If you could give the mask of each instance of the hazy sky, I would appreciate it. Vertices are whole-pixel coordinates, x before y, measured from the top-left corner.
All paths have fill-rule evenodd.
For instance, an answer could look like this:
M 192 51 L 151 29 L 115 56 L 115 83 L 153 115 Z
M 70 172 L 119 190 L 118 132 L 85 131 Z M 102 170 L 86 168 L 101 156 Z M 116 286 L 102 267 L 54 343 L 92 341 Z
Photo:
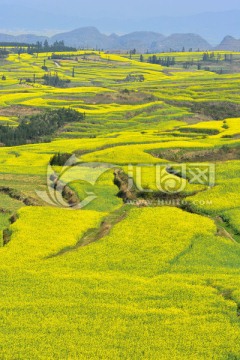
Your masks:
M 209 11 L 214 12 L 229 10 L 240 9 L 240 0 L 202 0 L 198 1 L 194 0 L 114 0 L 34 0 L 0 0 L 0 4 L 24 5 L 36 9 L 40 9 L 44 11 L 64 14 L 86 18 L 114 17 L 116 18 L 123 17 L 127 18 L 134 17 L 152 17 L 164 15 L 185 15 Z

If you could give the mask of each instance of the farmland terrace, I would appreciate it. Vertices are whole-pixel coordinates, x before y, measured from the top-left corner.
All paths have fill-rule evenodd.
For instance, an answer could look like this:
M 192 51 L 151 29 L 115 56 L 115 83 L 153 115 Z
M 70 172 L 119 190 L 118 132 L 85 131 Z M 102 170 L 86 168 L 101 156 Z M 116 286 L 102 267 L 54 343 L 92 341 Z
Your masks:
M 240 157 L 240 53 L 216 52 L 207 57 L 203 52 L 189 53 L 119 55 L 89 50 L 52 53 L 32 53 L 12 47 L 0 61 L 1 74 L 0 83 L 0 242 L 1 304 L 0 359 L 154 359 L 203 360 L 207 359 L 238 360 L 240 352 L 240 269 Z M 154 55 L 158 58 L 174 58 L 174 62 L 162 64 L 152 61 Z M 205 166 L 200 178 L 191 174 Z M 160 171 L 160 180 L 156 182 L 156 171 Z

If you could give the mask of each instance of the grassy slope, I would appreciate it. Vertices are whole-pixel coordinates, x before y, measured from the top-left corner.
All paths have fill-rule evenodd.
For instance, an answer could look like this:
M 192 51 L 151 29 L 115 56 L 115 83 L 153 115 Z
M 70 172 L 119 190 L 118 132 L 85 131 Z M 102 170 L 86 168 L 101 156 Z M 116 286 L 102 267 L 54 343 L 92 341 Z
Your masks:
M 214 223 L 209 219 L 172 208 L 133 209 L 125 220 L 114 226 L 109 236 L 90 246 L 50 259 L 46 258 L 64 248 L 74 246 L 86 231 L 99 226 L 104 217 L 121 206 L 121 200 L 115 196 L 118 190 L 112 183 L 113 175 L 110 170 L 99 178 L 94 187 L 83 181 L 76 181 L 70 184 L 82 201 L 87 191 L 94 190 L 98 197 L 82 211 L 71 211 L 46 207 L 23 207 L 23 203 L 0 194 L 1 208 L 14 212 L 21 208 L 17 222 L 11 226 L 13 240 L 4 248 L 0 249 L 1 306 L 0 358 L 5 359 L 150 359 L 238 359 L 240 351 L 238 338 L 240 331 L 237 309 L 240 303 L 239 282 L 239 244 L 217 236 Z M 75 88 L 55 89 L 37 84 L 19 84 L 18 78 L 35 74 L 39 80 L 45 72 L 40 68 L 48 54 L 40 54 L 38 58 L 27 55 L 11 55 L 1 71 L 7 75 L 7 81 L 0 83 L 0 121 L 16 121 L 19 114 L 40 107 L 71 106 L 87 113 L 86 123 L 73 124 L 57 135 L 56 141 L 48 144 L 40 144 L 0 149 L 0 186 L 8 186 L 36 199 L 35 189 L 44 190 L 46 186 L 45 174 L 49 159 L 57 152 L 79 152 L 84 162 L 108 162 L 124 168 L 129 163 L 167 164 L 168 160 L 152 157 L 151 151 L 174 149 L 206 149 L 225 145 L 239 146 L 239 119 L 227 119 L 225 128 L 223 121 L 212 121 L 190 126 L 186 124 L 191 116 L 189 109 L 176 106 L 184 101 L 238 101 L 239 74 L 221 76 L 203 71 L 164 71 L 160 66 L 140 63 L 114 55 L 97 57 L 84 60 L 78 52 L 78 61 L 60 61 L 59 75 L 71 79 Z M 188 199 L 196 211 L 223 216 L 239 233 L 239 160 L 217 164 L 217 186 Z M 125 79 L 130 72 L 144 73 L 145 81 L 140 83 L 116 82 Z M 130 91 L 148 93 L 149 99 L 145 104 L 134 102 Z M 145 169 L 143 184 L 154 189 L 153 169 Z M 8 215 L 0 214 L 0 230 L 8 226 Z M 105 93 L 114 94 L 116 103 L 106 103 Z M 126 87 L 130 92 L 126 100 L 121 100 L 122 92 Z M 56 67 L 53 61 L 47 60 L 48 69 L 55 71 Z M 186 126 L 192 130 L 190 134 L 178 131 Z M 75 69 L 75 78 L 70 78 L 73 65 Z M 209 130 L 218 130 L 219 134 L 208 134 Z M 95 97 L 100 94 L 102 103 L 97 102 Z M 189 191 L 198 188 L 191 184 Z M 211 204 L 200 202 L 211 199 Z M 168 100 L 174 101 L 175 105 L 169 105 Z
M 236 301 L 239 300 L 237 274 L 239 274 L 237 263 L 239 256 L 239 246 L 215 236 L 215 226 L 211 221 L 195 215 L 190 215 L 176 209 L 163 208 L 132 210 L 128 218 L 114 228 L 109 237 L 89 246 L 53 259 L 43 260 L 47 252 L 52 255 L 53 249 L 49 244 L 45 247 L 46 236 L 43 232 L 46 211 L 38 210 L 20 212 L 20 222 L 13 226 L 14 240 L 1 254 L 2 287 L 2 313 L 1 342 L 3 346 L 2 359 L 18 358 L 23 359 L 95 359 L 99 358 L 144 359 L 202 359 L 210 358 L 219 359 L 236 358 L 240 351 L 238 339 L 240 332 Z M 50 226 L 51 237 L 55 250 L 62 244 L 56 233 L 52 233 Z M 53 224 L 62 218 L 51 212 L 47 213 L 49 222 Z M 63 220 L 66 226 L 64 232 L 70 241 L 71 231 L 67 224 L 68 219 L 64 215 Z M 227 289 L 233 298 L 224 298 L 223 294 Z M 88 212 L 88 222 L 84 221 L 84 227 L 92 226 Z M 9 258 L 15 259 L 15 266 L 9 265 Z M 79 231 L 83 231 L 81 220 L 78 224 Z M 29 259 L 29 245 L 31 241 L 32 247 Z M 36 222 L 31 214 L 35 213 Z

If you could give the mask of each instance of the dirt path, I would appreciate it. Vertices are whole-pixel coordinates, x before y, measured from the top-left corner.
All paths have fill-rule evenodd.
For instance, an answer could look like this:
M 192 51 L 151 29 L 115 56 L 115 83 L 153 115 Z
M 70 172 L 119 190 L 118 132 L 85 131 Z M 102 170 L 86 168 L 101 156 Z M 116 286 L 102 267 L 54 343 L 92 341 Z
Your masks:
M 225 237 L 231 240 L 235 243 L 239 244 L 240 242 L 240 236 L 235 234 L 235 232 L 233 228 L 220 216 L 216 216 L 218 217 L 212 218 L 213 219 L 217 227 L 219 236 Z
M 24 205 L 29 206 L 38 206 L 40 205 L 35 198 L 25 196 L 24 194 L 12 188 L 6 187 L 0 187 L 0 193 L 6 194 L 7 195 L 11 198 L 19 201 L 23 203 Z
M 61 256 L 67 253 L 78 250 L 80 248 L 88 245 L 99 240 L 108 235 L 114 226 L 125 219 L 131 207 L 127 205 L 123 205 L 121 208 L 109 214 L 102 222 L 99 228 L 89 229 L 78 242 L 74 246 L 65 248 L 61 250 L 57 253 L 49 256 L 45 259 L 53 258 L 56 257 Z
M 221 216 L 217 216 L 213 217 L 207 214 L 203 214 L 203 213 L 192 208 L 190 204 L 183 203 L 182 200 L 188 196 L 181 196 L 180 194 L 172 196 L 164 193 L 160 193 L 151 194 L 152 198 L 150 200 L 150 204 L 146 197 L 142 198 L 141 199 L 141 195 L 134 184 L 131 190 L 128 189 L 128 176 L 120 169 L 115 170 L 114 177 L 115 175 L 114 183 L 119 187 L 119 191 L 118 196 L 122 198 L 125 203 L 129 203 L 133 204 L 138 207 L 147 206 L 157 207 L 162 206 L 170 206 L 179 208 L 186 212 L 194 214 L 205 217 L 212 220 L 216 225 L 217 229 L 217 233 L 216 235 L 224 237 L 232 241 L 237 244 L 240 244 L 240 235 L 237 235 L 235 231 Z M 163 201 L 163 205 L 160 205 L 158 200 Z M 199 192 L 208 191 L 206 190 L 200 190 Z

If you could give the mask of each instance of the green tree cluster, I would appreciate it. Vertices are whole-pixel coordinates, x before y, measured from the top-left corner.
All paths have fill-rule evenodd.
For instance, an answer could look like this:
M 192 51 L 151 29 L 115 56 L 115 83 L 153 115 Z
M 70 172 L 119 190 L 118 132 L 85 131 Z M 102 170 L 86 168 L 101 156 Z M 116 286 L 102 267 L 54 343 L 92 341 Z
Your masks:
M 63 109 L 49 110 L 42 113 L 36 115 L 24 117 L 20 122 L 19 126 L 15 128 L 15 127 L 0 125 L 0 144 L 7 146 L 13 146 L 25 144 L 30 143 L 35 143 L 44 140 L 48 136 L 53 134 L 67 123 L 72 122 L 80 122 L 84 120 L 85 116 L 86 115 L 79 112 L 69 108 L 61 108 Z

